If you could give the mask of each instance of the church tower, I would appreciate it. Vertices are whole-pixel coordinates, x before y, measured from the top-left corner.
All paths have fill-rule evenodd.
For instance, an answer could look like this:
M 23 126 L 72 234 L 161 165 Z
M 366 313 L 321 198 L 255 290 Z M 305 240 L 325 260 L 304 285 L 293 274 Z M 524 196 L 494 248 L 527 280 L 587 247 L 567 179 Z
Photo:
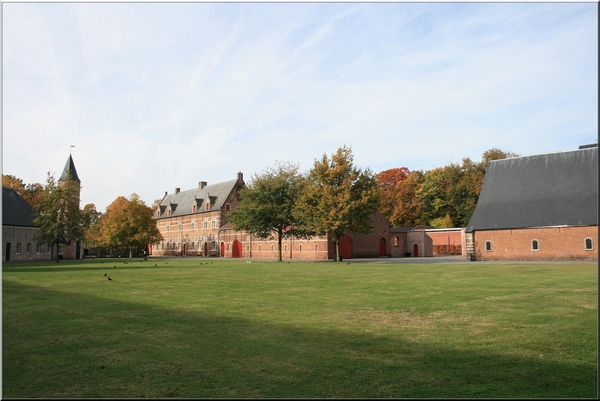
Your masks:
M 77 207 L 79 207 L 80 199 L 81 183 L 71 154 L 70 154 L 58 182 L 59 187 L 64 185 L 69 176 L 71 180 L 77 184 L 77 191 L 76 195 L 77 201 Z M 81 239 L 76 241 L 70 241 L 66 244 L 61 245 L 58 250 L 59 258 L 66 259 L 79 259 L 83 257 L 83 245 Z

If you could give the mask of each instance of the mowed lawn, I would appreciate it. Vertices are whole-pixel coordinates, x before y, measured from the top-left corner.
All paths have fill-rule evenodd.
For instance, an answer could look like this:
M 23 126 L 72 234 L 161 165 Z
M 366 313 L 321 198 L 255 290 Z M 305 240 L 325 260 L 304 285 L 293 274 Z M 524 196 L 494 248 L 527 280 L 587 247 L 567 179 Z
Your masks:
M 2 286 L 2 397 L 40 398 L 138 398 L 142 397 L 237 398 L 310 397 L 395 398 L 408 397 L 597 398 L 598 264 L 485 264 L 474 262 L 461 264 L 287 263 L 194 258 L 178 259 L 63 261 L 59 263 L 4 264 Z

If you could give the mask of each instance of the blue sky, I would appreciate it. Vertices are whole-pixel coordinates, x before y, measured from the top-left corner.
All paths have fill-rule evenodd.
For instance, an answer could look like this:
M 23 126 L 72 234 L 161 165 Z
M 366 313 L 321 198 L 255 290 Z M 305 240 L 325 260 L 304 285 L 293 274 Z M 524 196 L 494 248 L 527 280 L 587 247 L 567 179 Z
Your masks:
M 44 3 L 3 3 L 3 173 L 18 176 L 26 183 L 45 182 L 48 170 L 58 178 L 71 150 L 82 184 L 82 205 L 93 202 L 102 213 L 115 198 L 136 193 L 149 205 L 177 186 L 184 190 L 196 187 L 199 181 L 214 183 L 235 179 L 239 170 L 247 180 L 279 161 L 298 162 L 304 172 L 311 168 L 315 160 L 345 144 L 353 148 L 355 165 L 377 172 L 396 167 L 426 170 L 461 161 L 465 156 L 479 162 L 484 151 L 494 148 L 525 155 L 575 150 L 580 145 L 598 142 L 598 3 L 582 3 Z

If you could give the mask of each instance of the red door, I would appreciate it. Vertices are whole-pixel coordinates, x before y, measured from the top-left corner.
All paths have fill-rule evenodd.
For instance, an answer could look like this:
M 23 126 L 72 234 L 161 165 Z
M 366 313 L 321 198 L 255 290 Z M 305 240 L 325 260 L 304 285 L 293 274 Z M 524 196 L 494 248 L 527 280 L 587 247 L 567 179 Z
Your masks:
M 349 237 L 347 236 L 342 236 L 340 239 L 339 245 L 340 249 L 340 255 L 342 259 L 350 259 L 352 258 L 353 250 L 352 243 Z
M 232 257 L 235 258 L 241 258 L 242 256 L 242 245 L 240 241 L 236 240 L 234 240 L 232 248 Z
M 418 246 L 419 245 L 415 244 L 413 246 L 413 255 L 414 257 L 418 257 L 419 255 L 418 250 Z
M 206 241 L 204 244 L 204 256 L 208 256 L 208 244 Z
M 221 242 L 221 257 L 225 257 L 225 246 L 224 242 Z
M 380 257 L 386 257 L 387 255 L 387 251 L 386 242 L 385 238 L 381 238 L 380 241 Z

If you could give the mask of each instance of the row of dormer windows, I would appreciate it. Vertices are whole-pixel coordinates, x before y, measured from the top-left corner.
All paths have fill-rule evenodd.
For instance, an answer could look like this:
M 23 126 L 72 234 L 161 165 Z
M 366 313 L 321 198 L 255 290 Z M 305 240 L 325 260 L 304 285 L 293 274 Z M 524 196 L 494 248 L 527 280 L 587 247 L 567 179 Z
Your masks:
M 167 218 L 171 216 L 174 209 L 173 207 L 169 206 L 170 207 L 166 210 L 167 216 Z M 211 204 L 210 202 L 206 202 L 205 207 L 205 211 L 209 211 L 211 208 Z M 197 213 L 198 211 L 197 205 L 193 205 L 192 208 L 192 213 Z M 229 203 L 225 204 L 225 211 L 229 211 L 231 210 L 231 206 Z M 161 208 L 160 206 L 157 212 L 157 217 L 160 218 L 162 213 L 161 212 Z

